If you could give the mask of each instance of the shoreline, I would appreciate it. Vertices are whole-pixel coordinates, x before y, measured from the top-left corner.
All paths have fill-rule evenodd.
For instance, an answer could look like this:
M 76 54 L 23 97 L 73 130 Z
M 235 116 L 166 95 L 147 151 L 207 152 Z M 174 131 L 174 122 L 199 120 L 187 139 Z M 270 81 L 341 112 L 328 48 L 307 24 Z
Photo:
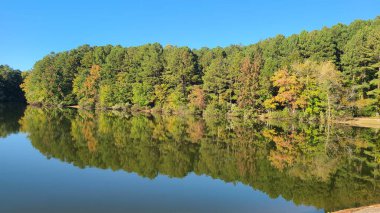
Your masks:
M 339 120 L 333 120 L 332 123 L 350 126 L 358 127 L 371 128 L 380 129 L 380 117 L 358 117 L 354 118 L 343 118 Z M 151 109 L 133 109 L 135 110 L 128 109 L 131 111 L 147 113 L 151 113 L 158 112 Z M 71 105 L 69 106 L 63 106 L 64 108 L 68 108 L 84 110 L 88 110 L 90 109 L 83 108 L 78 105 Z M 269 119 L 270 120 L 285 121 L 292 120 L 288 118 L 284 119 L 273 118 L 269 118 Z M 107 108 L 106 109 L 102 109 L 100 110 L 119 111 L 126 111 L 124 110 Z M 265 117 L 259 115 L 258 118 L 263 121 L 267 120 L 268 118 L 264 118 Z M 35 106 L 37 105 L 30 104 L 30 105 Z
M 80 105 L 73 105 L 71 106 L 65 106 L 68 108 L 83 109 L 82 108 L 78 106 Z
M 334 213 L 372 213 L 379 212 L 380 210 L 380 204 L 376 204 L 374 205 L 366 206 L 362 207 L 346 209 L 337 211 L 332 212 Z
M 360 127 L 373 128 L 380 129 L 380 118 L 378 117 L 356 117 L 358 118 L 354 118 L 342 120 L 335 120 L 333 121 L 334 123 L 346 125 Z

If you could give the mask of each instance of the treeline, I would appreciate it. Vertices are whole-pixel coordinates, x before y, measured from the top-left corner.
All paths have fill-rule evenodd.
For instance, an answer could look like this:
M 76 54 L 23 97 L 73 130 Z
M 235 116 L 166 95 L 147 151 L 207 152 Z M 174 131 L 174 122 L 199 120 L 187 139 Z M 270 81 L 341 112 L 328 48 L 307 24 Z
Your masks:
M 0 103 L 9 102 L 24 102 L 25 100 L 23 92 L 20 87 L 20 86 L 23 81 L 22 74 L 20 70 L 15 70 L 10 67 L 6 65 L 0 65 Z
M 338 24 L 332 27 L 309 32 L 304 31 L 299 34 L 286 37 L 281 35 L 247 46 L 234 45 L 227 47 L 193 49 L 168 45 L 164 47 L 157 43 L 125 48 L 121 46 L 92 46 L 85 45 L 69 51 L 58 53 L 51 53 L 36 63 L 32 70 L 28 74 L 22 86 L 29 104 L 56 105 L 78 105 L 84 108 L 105 108 L 122 109 L 126 108 L 177 112 L 190 111 L 198 113 L 227 113 L 235 115 L 255 115 L 267 113 L 272 116 L 285 114 L 310 119 L 330 119 L 335 116 L 372 116 L 378 114 L 380 105 L 380 17 L 369 21 L 358 20 L 348 25 Z
M 92 167 L 130 172 L 153 179 L 159 175 L 181 178 L 190 174 L 205 175 L 228 182 L 241 183 L 264 192 L 273 198 L 280 196 L 299 205 L 312 205 L 330 212 L 342 209 L 376 203 L 380 198 L 380 164 L 380 132 L 373 129 L 324 125 L 308 125 L 296 126 L 292 125 L 280 127 L 238 119 L 227 120 L 208 117 L 201 119 L 197 116 L 187 115 L 183 116 L 167 115 L 144 116 L 140 114 L 133 116 L 118 111 L 99 111 L 95 112 L 80 110 L 28 107 L 19 122 L 21 126 L 20 130 L 28 134 L 31 144 L 48 158 L 55 158 L 82 168 Z

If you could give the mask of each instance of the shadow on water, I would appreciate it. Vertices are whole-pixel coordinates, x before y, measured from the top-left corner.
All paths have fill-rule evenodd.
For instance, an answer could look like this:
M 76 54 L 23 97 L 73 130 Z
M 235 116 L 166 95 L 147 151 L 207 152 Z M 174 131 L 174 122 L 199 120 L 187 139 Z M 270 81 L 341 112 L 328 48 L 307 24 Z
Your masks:
M 4 138 L 11 134 L 16 133 L 19 131 L 20 127 L 19 121 L 23 114 L 26 107 L 26 105 L 25 104 L 13 103 L 9 103 L 5 104 L 0 104 L 0 138 Z
M 1 136 L 16 132 L 20 126 L 20 131 L 27 133 L 32 145 L 45 156 L 62 160 L 81 168 L 92 167 L 104 169 L 120 170 L 136 173 L 140 176 L 153 179 L 160 174 L 178 178 L 184 177 L 191 173 L 208 176 L 228 182 L 239 182 L 266 193 L 272 198 L 281 196 L 297 204 L 309 205 L 329 211 L 372 204 L 380 201 L 379 165 L 380 161 L 380 134 L 378 130 L 363 128 L 291 124 L 269 124 L 254 122 L 185 116 L 158 116 L 130 115 L 117 112 L 99 112 L 79 111 L 71 109 L 48 109 L 29 107 L 22 114 L 23 108 L 15 108 L 14 113 L 8 113 L 7 107 L 1 107 Z

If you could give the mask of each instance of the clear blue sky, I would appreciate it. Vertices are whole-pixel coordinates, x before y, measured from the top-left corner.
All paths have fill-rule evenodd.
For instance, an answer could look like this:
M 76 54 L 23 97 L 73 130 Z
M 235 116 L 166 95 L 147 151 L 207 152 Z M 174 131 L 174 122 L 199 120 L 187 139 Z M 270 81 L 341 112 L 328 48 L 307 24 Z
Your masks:
M 343 23 L 347 24 L 356 19 L 371 19 L 380 14 L 380 0 L 269 0 L 171 0 L 121 1 L 105 0 L 101 1 L 71 0 L 23 0 L 0 0 L 0 64 L 7 64 L 15 68 L 23 70 L 32 68 L 34 63 L 48 53 L 72 49 L 83 44 L 97 45 L 114 44 L 120 44 L 124 46 L 134 46 L 158 41 L 162 44 L 185 45 L 191 48 L 225 46 L 232 44 L 250 44 L 278 34 L 290 35 L 305 30 L 319 29 L 324 26 L 331 26 L 337 23 Z

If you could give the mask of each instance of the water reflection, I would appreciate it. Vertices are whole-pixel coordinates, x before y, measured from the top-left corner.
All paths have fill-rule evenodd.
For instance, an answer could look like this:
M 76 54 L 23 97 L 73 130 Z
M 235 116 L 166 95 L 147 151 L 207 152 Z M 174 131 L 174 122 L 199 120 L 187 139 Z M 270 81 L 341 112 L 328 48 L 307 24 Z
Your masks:
M 20 126 L 18 121 L 22 116 L 25 109 L 25 105 L 19 104 L 0 104 L 0 138 L 4 138 L 10 134 L 19 132 Z
M 380 201 L 379 179 L 380 147 L 379 132 L 372 129 L 335 126 L 317 126 L 280 123 L 268 124 L 256 122 L 210 118 L 200 118 L 188 116 L 131 115 L 118 112 L 99 112 L 79 111 L 68 109 L 47 109 L 28 107 L 23 116 L 21 112 L 14 116 L 2 117 L 8 121 L 1 124 L 2 136 L 15 131 L 17 117 L 19 118 L 20 130 L 27 133 L 32 145 L 48 158 L 56 158 L 81 168 L 92 167 L 132 172 L 144 177 L 153 178 L 160 174 L 178 178 L 184 177 L 192 173 L 209 176 L 226 182 L 241 183 L 264 192 L 273 198 L 281 196 L 297 204 L 311 205 L 328 211 L 376 203 Z

